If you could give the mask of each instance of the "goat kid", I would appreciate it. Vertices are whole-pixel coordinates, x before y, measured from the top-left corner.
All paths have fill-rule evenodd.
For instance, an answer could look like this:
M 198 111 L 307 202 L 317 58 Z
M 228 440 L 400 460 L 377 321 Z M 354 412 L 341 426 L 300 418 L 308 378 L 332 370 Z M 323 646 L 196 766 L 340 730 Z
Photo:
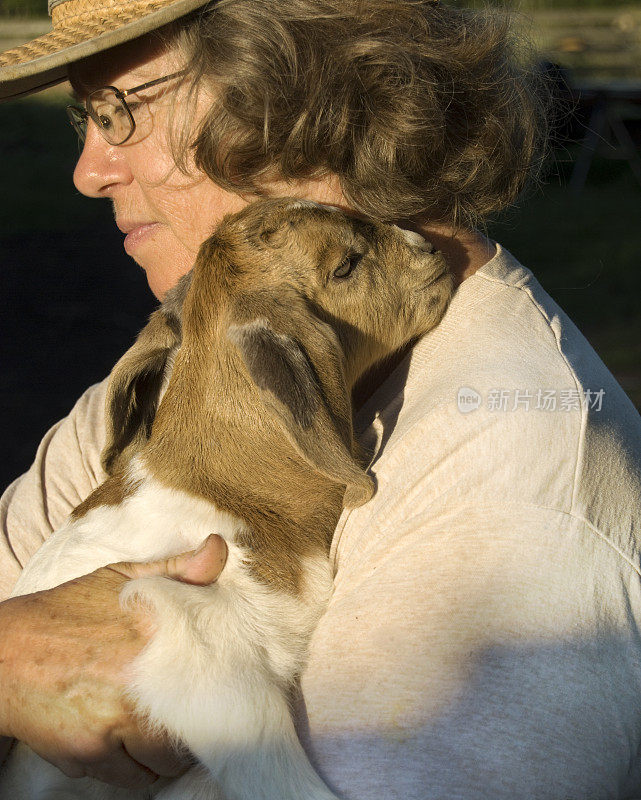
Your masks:
M 335 209 L 290 199 L 260 200 L 224 220 L 201 249 L 192 272 L 173 289 L 111 374 L 107 402 L 108 441 L 101 457 L 109 478 L 72 512 L 67 524 L 51 536 L 25 568 L 14 595 L 46 589 L 115 561 L 156 560 L 196 546 L 212 531 L 225 536 L 229 551 L 226 567 L 215 585 L 200 587 L 158 577 L 131 580 L 122 592 L 123 605 L 142 604 L 154 613 L 155 634 L 130 669 L 129 695 L 150 725 L 165 729 L 197 757 L 199 764 L 178 779 L 157 781 L 150 791 L 115 789 L 90 778 L 69 779 L 22 744 L 13 747 L 0 782 L 0 796 L 12 800 L 128 799 L 337 800 L 312 768 L 296 736 L 287 697 L 303 667 L 309 639 L 333 588 L 327 551 L 342 508 L 363 504 L 374 494 L 374 479 L 364 470 L 352 430 L 351 388 L 367 368 L 433 328 L 444 315 L 453 288 L 444 259 L 420 236 L 393 226 L 351 219 Z

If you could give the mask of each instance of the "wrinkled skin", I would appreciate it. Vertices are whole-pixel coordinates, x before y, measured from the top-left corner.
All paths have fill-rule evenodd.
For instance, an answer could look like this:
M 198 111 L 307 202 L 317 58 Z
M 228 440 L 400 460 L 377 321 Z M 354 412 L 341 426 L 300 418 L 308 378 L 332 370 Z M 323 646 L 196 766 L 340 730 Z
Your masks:
M 0 732 L 20 739 L 70 777 L 91 776 L 122 787 L 135 788 L 151 784 L 159 775 L 174 776 L 182 773 L 190 764 L 189 753 L 177 753 L 165 739 L 142 730 L 122 692 L 127 665 L 139 654 L 153 630 L 149 619 L 141 612 L 122 612 L 117 598 L 126 580 L 147 575 L 162 575 L 197 584 L 214 582 L 225 564 L 226 546 L 222 538 L 214 534 L 207 539 L 203 550 L 151 564 L 115 564 L 50 590 L 10 599 L 1 605 L 0 685 L 3 693 L 0 708 Z

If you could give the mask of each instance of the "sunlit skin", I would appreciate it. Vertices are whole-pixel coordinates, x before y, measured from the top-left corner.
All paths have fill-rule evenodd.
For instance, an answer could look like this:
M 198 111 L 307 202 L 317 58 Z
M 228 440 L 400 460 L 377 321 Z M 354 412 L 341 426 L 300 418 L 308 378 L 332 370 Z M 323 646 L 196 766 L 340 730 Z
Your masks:
M 172 102 L 176 101 L 177 81 L 146 91 L 145 95 L 154 97 L 153 108 L 144 111 L 153 117 L 153 124 L 146 136 L 134 135 L 133 140 L 120 146 L 111 146 L 103 139 L 94 123 L 89 121 L 86 141 L 74 172 L 74 182 L 78 190 L 89 197 L 110 199 L 113 204 L 116 223 L 127 234 L 126 251 L 145 271 L 151 289 L 159 299 L 192 265 L 201 242 L 207 237 L 224 214 L 242 209 L 246 201 L 217 187 L 204 176 L 187 177 L 175 169 L 167 137 L 166 123 Z M 78 93 L 82 96 L 84 87 L 113 84 L 124 89 L 175 71 L 177 61 L 168 54 L 153 54 L 148 61 L 134 67 L 114 73 L 106 69 L 103 57 L 96 57 L 72 73 L 73 83 Z M 126 48 L 122 55 L 127 60 L 128 53 Z
M 20 738 L 71 776 L 91 775 L 118 785 L 134 787 L 150 784 L 158 774 L 176 775 L 188 767 L 187 755 L 173 753 L 169 743 L 142 730 L 122 696 L 127 666 L 143 648 L 153 628 L 142 610 L 134 614 L 121 612 L 117 596 L 126 579 L 144 574 L 157 574 L 204 585 L 216 579 L 224 566 L 226 547 L 220 536 L 212 535 L 201 552 L 150 565 L 115 565 L 54 589 L 0 603 L 0 735 Z M 86 141 L 73 175 L 77 189 L 89 197 L 110 199 L 118 225 L 126 234 L 125 249 L 144 270 L 151 290 L 160 299 L 193 264 L 199 246 L 225 214 L 239 210 L 253 199 L 226 192 L 202 174 L 183 175 L 175 168 L 167 138 L 170 107 L 180 101 L 178 82 L 169 82 L 144 93 L 150 103 L 141 110 L 145 122 L 130 141 L 118 147 L 106 143 L 91 120 L 88 125 Z M 80 100 L 90 91 L 110 84 L 124 90 L 173 72 L 182 66 L 180 56 L 141 40 L 93 57 L 71 71 L 70 80 Z M 445 253 L 458 284 L 494 256 L 494 245 L 475 231 L 454 231 L 445 225 L 435 226 L 426 220 L 413 225 Z M 349 209 L 334 176 L 323 180 L 294 184 L 282 182 L 269 185 L 273 195 L 293 195 Z M 387 376 L 390 366 L 370 374 L 359 390 L 361 402 Z M 204 110 L 208 95 L 202 92 L 194 119 Z

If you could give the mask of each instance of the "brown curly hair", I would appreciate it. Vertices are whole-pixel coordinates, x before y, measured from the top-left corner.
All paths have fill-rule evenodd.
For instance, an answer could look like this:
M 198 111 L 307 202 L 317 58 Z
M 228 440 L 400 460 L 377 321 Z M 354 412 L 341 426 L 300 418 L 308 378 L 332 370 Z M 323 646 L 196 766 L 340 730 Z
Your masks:
M 196 165 L 225 189 L 236 192 L 260 192 L 273 177 L 299 181 L 335 173 L 349 204 L 366 216 L 385 221 L 421 217 L 473 226 L 513 202 L 541 161 L 547 134 L 545 94 L 533 73 L 520 64 L 508 16 L 495 11 L 456 8 L 429 0 L 220 0 L 182 23 L 174 33 L 188 58 L 188 76 L 194 91 L 203 80 L 215 86 L 215 98 L 192 144 Z

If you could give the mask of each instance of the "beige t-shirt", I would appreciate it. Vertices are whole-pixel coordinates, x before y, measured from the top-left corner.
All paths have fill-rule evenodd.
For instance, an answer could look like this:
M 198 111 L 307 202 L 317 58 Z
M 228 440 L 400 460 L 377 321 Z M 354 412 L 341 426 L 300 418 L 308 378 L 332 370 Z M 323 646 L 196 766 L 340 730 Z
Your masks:
M 345 800 L 516 800 L 597 800 L 641 796 L 641 598 L 639 545 L 641 541 L 641 418 L 587 342 L 526 269 L 499 247 L 496 257 L 461 285 L 442 324 L 422 340 L 359 414 L 356 427 L 372 451 L 378 493 L 366 506 L 343 513 L 331 548 L 336 584 L 331 602 L 313 637 L 297 715 L 300 736 L 324 780 Z M 69 416 L 45 436 L 32 470 L 7 490 L 1 505 L 0 595 L 5 597 L 30 554 L 104 477 L 99 465 L 105 385 L 87 391 Z

